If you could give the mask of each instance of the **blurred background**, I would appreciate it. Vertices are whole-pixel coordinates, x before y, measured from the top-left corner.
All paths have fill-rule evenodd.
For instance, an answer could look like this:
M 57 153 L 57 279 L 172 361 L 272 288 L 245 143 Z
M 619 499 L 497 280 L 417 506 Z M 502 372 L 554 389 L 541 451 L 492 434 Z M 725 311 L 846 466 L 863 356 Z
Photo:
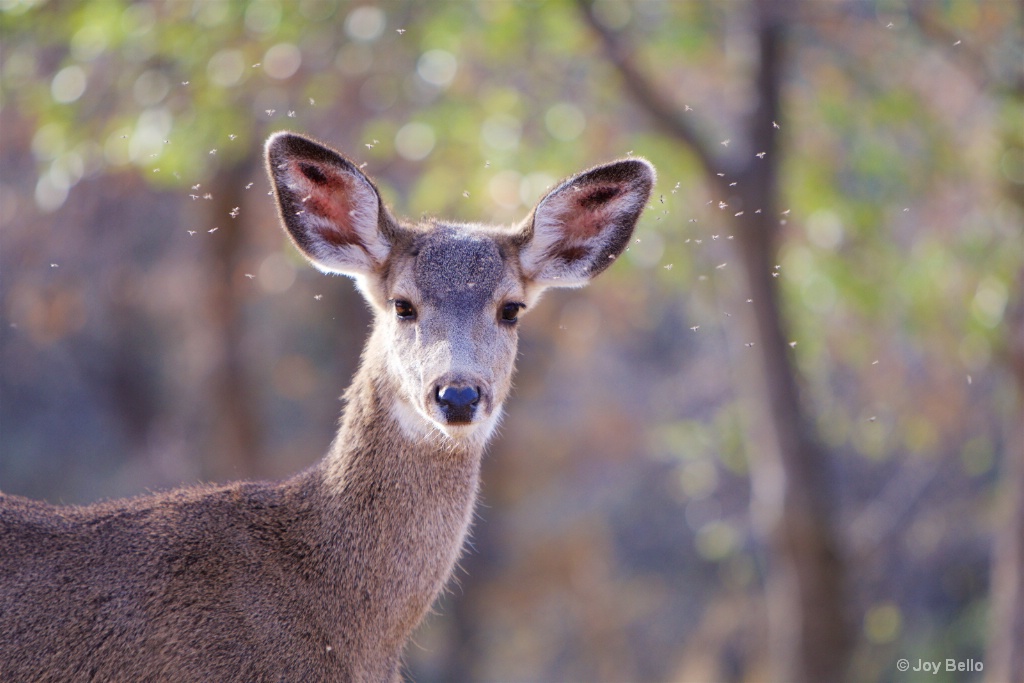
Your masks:
M 456 580 L 406 651 L 407 672 L 415 681 L 1024 681 L 1024 20 L 1024 4 L 1013 0 L 855 0 L 356 2 L 341 0 L 0 0 L 0 489 L 57 503 L 80 504 L 198 481 L 284 477 L 316 461 L 325 451 L 369 325 L 368 310 L 347 280 L 320 275 L 302 261 L 281 232 L 261 162 L 261 143 L 271 131 L 290 129 L 321 138 L 366 167 L 397 214 L 510 223 L 521 220 L 552 183 L 590 165 L 634 153 L 655 162 L 660 180 L 628 252 L 587 290 L 551 293 L 524 319 L 516 389 L 484 465 L 482 505 Z M 938 674 L 898 671 L 898 660 L 944 662 Z

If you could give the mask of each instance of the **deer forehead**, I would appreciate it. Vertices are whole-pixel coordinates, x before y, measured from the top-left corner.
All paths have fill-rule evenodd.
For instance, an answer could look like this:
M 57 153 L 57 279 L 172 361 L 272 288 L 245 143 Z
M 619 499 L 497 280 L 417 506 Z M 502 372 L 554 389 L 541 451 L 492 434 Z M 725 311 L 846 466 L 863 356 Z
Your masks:
M 494 236 L 468 228 L 443 226 L 435 228 L 420 236 L 409 258 L 404 265 L 404 281 L 411 284 L 417 297 L 422 301 L 433 306 L 455 307 L 466 312 L 479 310 L 499 296 L 509 294 L 508 290 L 513 283 L 509 278 L 511 270 L 504 255 L 506 251 Z

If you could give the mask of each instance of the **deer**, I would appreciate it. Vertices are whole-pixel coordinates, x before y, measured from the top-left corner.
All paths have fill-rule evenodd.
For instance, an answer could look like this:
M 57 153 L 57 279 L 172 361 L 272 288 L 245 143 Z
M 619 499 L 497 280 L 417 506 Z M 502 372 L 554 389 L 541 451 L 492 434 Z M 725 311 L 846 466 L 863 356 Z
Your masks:
M 520 318 L 549 287 L 583 287 L 624 252 L 649 198 L 656 171 L 644 158 L 628 157 L 572 175 L 549 191 L 520 224 L 500 226 L 427 219 L 415 222 L 394 218 L 372 180 L 339 152 L 306 136 L 286 131 L 273 134 L 265 144 L 266 164 L 281 221 L 296 248 L 321 272 L 350 276 L 372 309 L 373 323 L 355 375 L 345 394 L 340 426 L 323 459 L 285 481 L 200 484 L 149 495 L 82 506 L 60 506 L 0 492 L 0 679 L 7 681 L 401 681 L 404 646 L 454 571 L 474 514 L 484 450 L 498 424 L 512 384 Z

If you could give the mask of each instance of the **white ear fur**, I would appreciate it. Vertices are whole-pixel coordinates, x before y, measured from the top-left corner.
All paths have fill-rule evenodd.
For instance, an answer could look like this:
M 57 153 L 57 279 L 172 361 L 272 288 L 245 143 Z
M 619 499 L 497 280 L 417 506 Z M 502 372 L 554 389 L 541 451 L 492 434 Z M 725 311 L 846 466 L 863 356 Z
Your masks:
M 391 246 L 381 230 L 383 206 L 375 187 L 353 164 L 332 149 L 293 133 L 277 133 L 269 138 L 266 145 L 268 170 L 276 192 L 282 221 L 296 246 L 317 267 L 323 271 L 356 275 L 373 273 L 387 258 Z
M 520 253 L 520 260 L 526 277 L 539 287 L 581 287 L 610 265 L 626 247 L 636 223 L 649 197 L 655 178 L 655 169 L 643 159 L 633 158 L 597 167 L 564 181 L 539 202 L 525 228 L 528 238 Z

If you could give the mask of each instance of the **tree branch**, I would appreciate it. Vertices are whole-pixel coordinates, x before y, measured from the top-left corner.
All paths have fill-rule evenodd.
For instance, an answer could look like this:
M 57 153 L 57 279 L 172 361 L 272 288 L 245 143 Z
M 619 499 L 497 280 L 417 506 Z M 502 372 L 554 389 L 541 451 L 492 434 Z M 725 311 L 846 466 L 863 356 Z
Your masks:
M 661 128 L 690 147 L 700 162 L 708 177 L 715 179 L 717 173 L 723 171 L 725 159 L 719 158 L 693 125 L 674 104 L 661 94 L 661 90 L 642 72 L 632 57 L 632 51 L 621 36 L 606 27 L 595 14 L 591 0 L 576 0 L 586 22 L 600 40 L 607 58 L 620 74 L 627 89 Z

